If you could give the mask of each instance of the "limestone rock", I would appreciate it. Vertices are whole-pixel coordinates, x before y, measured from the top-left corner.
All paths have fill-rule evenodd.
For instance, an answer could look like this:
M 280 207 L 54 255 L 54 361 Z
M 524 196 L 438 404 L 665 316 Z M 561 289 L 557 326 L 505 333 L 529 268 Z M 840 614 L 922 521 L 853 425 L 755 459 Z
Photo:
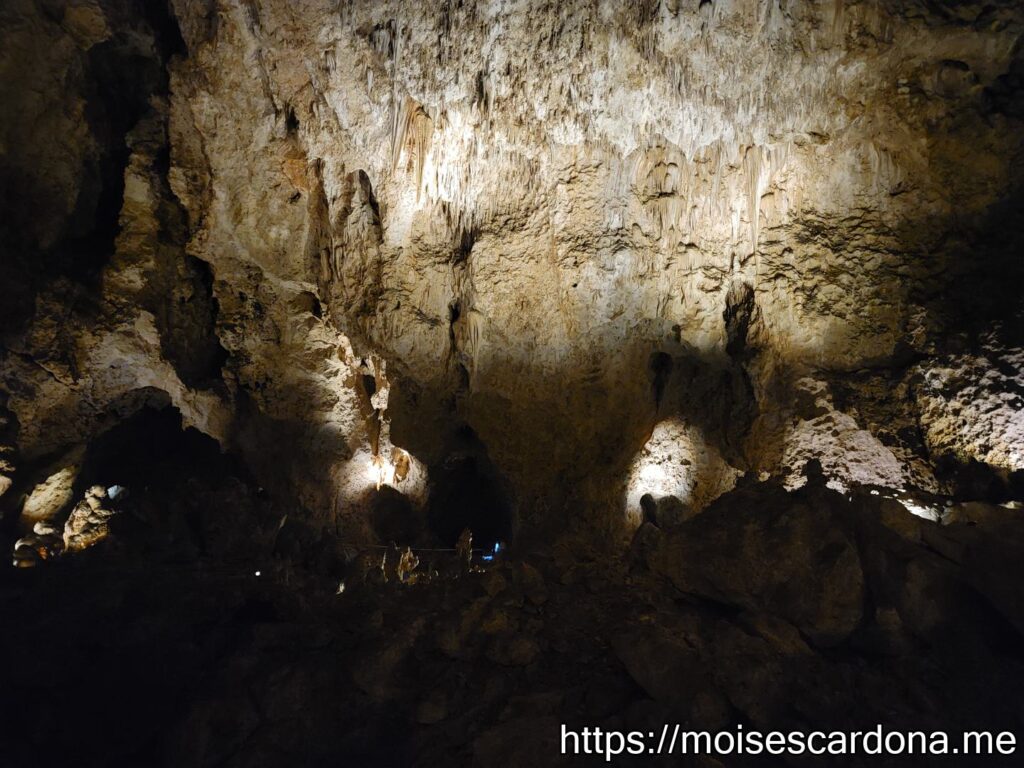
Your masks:
M 557 726 L 583 714 L 624 730 L 683 719 L 711 730 L 749 722 L 763 728 L 853 730 L 875 721 L 910 729 L 1022 728 L 1020 511 L 1024 498 L 1024 199 L 1024 6 L 1014 0 L 885 3 L 752 0 L 522 3 L 377 0 L 4 0 L 0 23 L 0 543 L 26 571 L 0 577 L 2 617 L 0 689 L 19 693 L 0 721 L 8 763 L 278 764 L 529 765 L 556 759 Z M 394 579 L 400 550 L 423 559 L 410 579 Z M 479 551 L 446 553 L 465 529 Z M 133 489 L 123 502 L 104 496 L 115 483 Z
M 833 511 L 847 502 L 840 496 L 798 497 L 792 504 L 783 490 L 769 488 L 766 492 L 738 491 L 670 534 L 661 537 L 647 559 L 653 570 L 668 577 L 680 591 L 755 612 L 766 612 L 784 618 L 817 643 L 827 646 L 847 638 L 862 620 L 865 586 L 857 548 L 843 516 Z
M 1008 484 L 1021 468 L 1016 335 L 1019 232 L 992 222 L 1014 220 L 1020 181 L 1018 8 L 1006 3 L 937 8 L 837 4 L 663 3 L 639 10 L 567 2 L 530 10 L 385 2 L 336 9 L 328 3 L 175 2 L 141 12 L 116 0 L 83 0 L 60 8 L 19 0 L 0 15 L 4 67 L 0 170 L 5 180 L 5 240 L 18 256 L 4 265 L 9 294 L 0 378 L 20 427 L 13 447 L 32 463 L 89 440 L 145 405 L 166 398 L 193 425 L 241 456 L 272 493 L 298 498 L 318 524 L 369 541 L 378 485 L 390 485 L 422 512 L 431 474 L 471 432 L 525 523 L 606 532 L 620 545 L 637 525 L 638 497 L 674 495 L 698 512 L 748 471 L 780 475 L 819 455 L 838 488 L 870 483 L 947 492 L 960 485 L 941 464 L 976 463 Z M 807 391 L 807 380 L 836 383 L 859 375 L 843 398 Z M 900 396 L 887 398 L 864 373 L 885 370 Z
M 110 503 L 106 489 L 101 486 L 93 486 L 87 490 L 84 499 L 76 505 L 65 523 L 63 535 L 65 551 L 73 552 L 87 548 L 105 538 L 109 532 L 109 520 L 116 512 L 109 507 Z
M 35 486 L 28 495 L 22 507 L 21 515 L 25 521 L 31 524 L 42 521 L 52 520 L 73 501 L 74 485 L 79 469 L 79 463 L 81 459 L 81 451 L 75 451 L 58 463 L 63 465 Z
M 58 556 L 63 553 L 64 543 L 60 532 L 57 527 L 46 521 L 39 521 L 34 524 L 31 533 L 18 539 L 15 543 L 13 551 L 13 566 L 21 568 L 32 567 L 41 561 L 48 560 Z
M 702 662 L 699 653 L 665 631 L 649 630 L 624 635 L 614 641 L 615 650 L 634 680 L 653 698 L 669 707 L 688 724 L 701 728 L 712 728 L 726 721 L 728 704 L 717 690 L 708 671 Z
M 965 462 L 974 460 L 1006 473 L 1020 469 L 1024 447 L 1024 401 L 1021 394 L 1024 389 L 1024 348 L 1008 347 L 992 335 L 980 354 L 951 356 L 920 367 L 922 375 L 918 391 L 924 435 L 930 450 L 937 455 L 952 455 Z

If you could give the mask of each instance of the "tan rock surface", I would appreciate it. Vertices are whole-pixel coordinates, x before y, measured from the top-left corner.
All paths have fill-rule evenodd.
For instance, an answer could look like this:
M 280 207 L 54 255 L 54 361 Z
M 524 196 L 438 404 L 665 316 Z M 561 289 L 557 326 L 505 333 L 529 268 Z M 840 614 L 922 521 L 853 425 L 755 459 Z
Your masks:
M 632 474 L 661 424 L 672 422 L 711 477 L 697 482 L 700 508 L 745 471 L 785 473 L 818 456 L 839 487 L 865 482 L 949 490 L 933 472 L 939 454 L 982 463 L 1005 479 L 1020 469 L 1019 335 L 1013 330 L 991 356 L 951 348 L 949 340 L 996 315 L 1013 318 L 1007 290 L 1019 231 L 991 233 L 1018 205 L 1021 174 L 1020 9 L 1010 2 L 945 10 L 860 3 L 550 4 L 173 2 L 173 19 L 135 18 L 118 2 L 75 2 L 59 18 L 24 0 L 2 12 L 4 101 L 15 106 L 0 122 L 3 173 L 16 184 L 8 207 L 25 253 L 64 251 L 84 231 L 117 144 L 100 120 L 81 120 L 104 86 L 102 61 L 140 61 L 138 119 L 128 126 L 114 250 L 86 281 L 53 261 L 52 278 L 26 289 L 5 345 L 2 376 L 21 454 L 37 460 L 81 443 L 147 402 L 171 403 L 194 426 L 241 453 L 266 487 L 295 498 L 321 521 L 362 538 L 381 477 L 423 509 L 431 472 L 467 429 L 508 486 L 519 522 L 570 521 L 618 536 L 634 523 Z M 853 371 L 890 368 L 903 397 L 877 398 L 867 384 L 859 407 L 826 396 L 823 412 L 800 391 L 802 378 L 837 383 Z M 399 480 L 394 457 L 407 455 L 417 471 Z M 672 492 L 692 493 L 695 480 L 679 477 Z M 33 141 L 33 134 L 60 136 L 60 145 Z M 45 59 L 32 45 L 51 42 Z M 909 428 L 892 438 L 886 424 Z M 64 75 L 59 93 L 46 83 Z

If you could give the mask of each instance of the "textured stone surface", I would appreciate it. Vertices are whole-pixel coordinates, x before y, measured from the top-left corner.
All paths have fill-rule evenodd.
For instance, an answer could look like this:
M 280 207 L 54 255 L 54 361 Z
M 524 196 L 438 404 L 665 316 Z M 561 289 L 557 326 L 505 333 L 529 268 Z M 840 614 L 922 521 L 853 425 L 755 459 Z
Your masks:
M 0 667 L 0 683 L 13 694 L 3 699 L 0 732 L 11 759 L 37 766 L 118 764 L 226 766 L 277 765 L 284 759 L 365 765 L 565 765 L 559 746 L 561 726 L 659 732 L 665 721 L 698 730 L 863 730 L 865 721 L 900 730 L 1013 730 L 1021 728 L 1021 538 L 1010 510 L 972 508 L 971 521 L 940 525 L 911 516 L 896 503 L 860 493 L 850 500 L 817 484 L 793 493 L 767 482 L 730 491 L 678 530 L 659 533 L 668 550 L 699 540 L 699 561 L 672 560 L 667 579 L 638 566 L 627 576 L 616 562 L 575 552 L 569 569 L 546 558 L 501 558 L 480 571 L 402 584 L 349 570 L 344 594 L 316 565 L 272 555 L 281 543 L 249 533 L 245 561 L 214 556 L 232 530 L 185 527 L 178 535 L 208 549 L 191 568 L 165 535 L 109 537 L 92 548 L 31 571 L 0 571 L 0 609 L 8 632 L 0 634 L 0 651 L 19 662 Z M 111 526 L 151 504 L 158 505 L 147 526 L 169 534 L 175 518 L 192 516 L 167 481 L 124 501 L 129 510 L 110 519 Z M 267 503 L 207 476 L 195 490 L 254 531 Z M 802 580 L 796 565 L 810 558 L 839 563 L 852 552 L 857 567 L 821 567 L 822 582 Z M 197 454 L 208 460 L 212 441 L 195 435 L 184 453 L 159 465 L 165 475 Z M 733 544 L 737 557 L 723 558 L 715 540 Z M 112 719 L 126 726 L 88 739 Z M 854 756 L 850 765 L 877 764 L 877 756 Z M 814 600 L 827 592 L 834 600 L 824 613 Z M 852 578 L 845 591 L 834 578 L 843 572 Z M 761 527 L 748 510 L 765 510 Z
M 1021 467 L 1020 402 L 1019 228 L 1021 163 L 1020 12 L 1018 5 L 733 2 L 610 4 L 173 2 L 169 10 L 108 0 L 58 4 L 21 0 L 4 8 L 2 156 L 9 283 L 1 380 L 18 427 L 6 453 L 27 459 L 18 499 L 40 480 L 40 466 L 148 404 L 169 402 L 194 426 L 243 456 L 264 486 L 300 501 L 318 522 L 363 540 L 373 535 L 368 519 L 382 477 L 423 512 L 431 476 L 471 433 L 473 458 L 495 468 L 523 531 L 539 523 L 588 527 L 617 542 L 636 522 L 636 499 L 645 492 L 672 494 L 700 509 L 746 471 L 791 475 L 809 458 L 820 458 L 838 488 L 864 483 L 954 492 L 967 465 L 1009 484 Z M 654 450 L 682 464 L 656 489 L 635 480 Z
M 845 640 L 860 624 L 864 606 L 864 578 L 855 542 L 847 522 L 834 509 L 846 501 L 836 493 L 819 489 L 798 493 L 795 499 L 778 487 L 729 495 L 727 503 L 714 505 L 705 513 L 659 541 L 646 557 L 653 570 L 668 577 L 678 589 L 755 613 L 770 613 L 789 621 L 806 636 L 825 645 Z
M 4 0 L 0 13 L 0 545 L 20 568 L 0 568 L 0 762 L 37 766 L 538 765 L 558 763 L 559 726 L 651 731 L 665 723 L 770 730 L 1016 730 L 1024 728 L 1020 512 L 1024 498 L 1024 183 L 1024 11 L 1019 0 L 733 0 L 610 2 L 590 0 Z M 447 551 L 467 530 L 491 558 Z

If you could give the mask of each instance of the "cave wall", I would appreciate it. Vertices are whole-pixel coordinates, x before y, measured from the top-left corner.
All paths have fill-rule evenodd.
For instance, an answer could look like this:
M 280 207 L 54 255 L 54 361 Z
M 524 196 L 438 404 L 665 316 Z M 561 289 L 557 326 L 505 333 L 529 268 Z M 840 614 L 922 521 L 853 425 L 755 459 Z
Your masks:
M 4 114 L 0 119 L 5 216 L 3 269 L 8 282 L 0 378 L 17 435 L 7 436 L 12 514 L 36 483 L 73 462 L 74 449 L 163 392 L 193 426 L 242 456 L 267 488 L 297 498 L 313 517 L 354 537 L 372 537 L 368 511 L 382 481 L 425 506 L 433 467 L 442 467 L 460 433 L 469 428 L 514 500 L 519 529 L 589 528 L 613 539 L 636 522 L 643 477 L 699 509 L 746 471 L 791 476 L 809 458 L 820 458 L 833 481 L 955 492 L 961 467 L 979 467 L 1000 484 L 1024 468 L 1019 280 L 1023 125 L 1021 11 L 1017 3 L 777 2 L 337 2 L 258 0 L 154 3 L 17 1 L 0 13 Z

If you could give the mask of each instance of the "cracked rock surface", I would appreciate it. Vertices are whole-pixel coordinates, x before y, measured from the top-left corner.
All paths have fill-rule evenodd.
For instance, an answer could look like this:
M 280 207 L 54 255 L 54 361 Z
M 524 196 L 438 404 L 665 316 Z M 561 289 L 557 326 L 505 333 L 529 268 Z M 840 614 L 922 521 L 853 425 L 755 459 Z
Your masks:
M 137 600 L 149 606 L 180 575 L 198 612 L 237 608 L 243 618 L 177 646 L 186 678 L 224 660 L 205 702 L 174 713 L 181 731 L 159 744 L 170 763 L 258 765 L 292 749 L 286 712 L 238 690 L 249 674 L 293 702 L 333 696 L 302 661 L 275 672 L 265 657 L 307 623 L 320 627 L 301 643 L 310 653 L 353 652 L 366 668 L 332 665 L 327 679 L 360 689 L 344 706 L 380 708 L 326 749 L 373 756 L 391 715 L 418 728 L 399 756 L 430 763 L 429 728 L 440 723 L 466 764 L 535 754 L 521 734 L 565 712 L 682 713 L 702 722 L 780 722 L 786 690 L 758 688 L 764 701 L 704 668 L 743 655 L 797 681 L 802 718 L 843 708 L 793 671 L 810 658 L 832 688 L 882 683 L 888 670 L 929 646 L 918 672 L 937 680 L 961 650 L 978 654 L 987 672 L 1016 665 L 1000 656 L 1020 631 L 1013 575 L 1024 486 L 1024 13 L 1018 1 L 597 0 L 5 0 L 0 16 L 0 544 L 20 568 L 2 577 L 47 601 L 81 562 L 98 590 L 105 556 L 141 573 L 147 556 L 168 567 Z M 427 574 L 432 551 L 453 547 L 468 528 L 479 550 L 511 545 L 512 559 L 471 583 L 420 583 L 422 600 L 371 582 L 340 612 L 358 628 L 342 639 L 312 617 L 332 607 L 339 583 L 379 567 L 379 552 L 414 546 Z M 468 658 L 494 686 L 409 691 L 410 653 L 441 678 Z M 592 631 L 582 663 L 608 690 L 570 685 L 551 660 Z M 934 713 L 956 697 L 914 685 L 893 710 Z M 261 598 L 219 572 L 274 572 L 277 586 Z M 292 578 L 318 597 L 281 618 Z M 135 599 L 116 591 L 89 608 L 102 617 Z M 216 739 L 219 697 L 231 699 L 230 739 Z M 43 637 L 47 630 L 24 604 L 12 612 Z M 664 687 L 663 673 L 696 691 L 684 701 Z M 152 740 L 118 746 L 123 757 L 155 748 Z M 167 629 L 159 615 L 128 643 Z M 967 677 L 956 690 L 987 712 Z M 636 638 L 614 624 L 639 621 Z
M 681 423 L 679 450 L 719 455 L 733 473 L 787 474 L 819 455 L 839 488 L 862 482 L 958 494 L 965 466 L 1006 496 L 1020 467 L 1020 306 L 1012 287 L 1020 274 L 1021 101 L 1018 6 L 751 2 L 604 4 L 179 2 L 139 9 L 127 2 L 17 0 L 4 10 L 4 100 L 11 105 L 2 123 L 9 289 L 2 370 L 7 409 L 18 422 L 4 467 L 26 463 L 22 491 L 42 480 L 38 469 L 148 403 L 167 398 L 188 423 L 244 456 L 266 488 L 297 497 L 316 521 L 368 542 L 375 457 L 402 450 L 423 471 L 401 491 L 422 508 L 426 481 L 471 432 L 475 455 L 502 478 L 518 526 L 628 531 L 636 515 L 628 474 L 659 423 Z M 698 461 L 677 488 L 723 487 L 716 464 Z M 819 397 L 806 395 L 808 381 L 827 384 Z M 703 508 L 713 494 L 682 500 Z

